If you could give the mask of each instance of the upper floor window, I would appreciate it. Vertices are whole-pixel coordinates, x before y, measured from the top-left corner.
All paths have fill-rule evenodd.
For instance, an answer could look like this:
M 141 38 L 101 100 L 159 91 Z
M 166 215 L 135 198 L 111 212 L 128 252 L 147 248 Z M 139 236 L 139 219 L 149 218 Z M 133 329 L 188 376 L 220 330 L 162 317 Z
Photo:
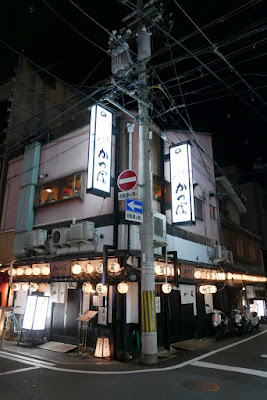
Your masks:
M 214 207 L 214 206 L 210 204 L 210 217 L 214 219 L 216 219 L 216 207 Z
M 153 177 L 153 199 L 161 201 L 162 199 L 162 192 L 161 181 L 159 177 L 155 175 Z M 165 203 L 169 203 L 171 202 L 170 187 L 170 183 L 166 181 L 164 183 L 164 187 Z
M 82 189 L 83 173 L 77 173 L 63 178 L 61 178 L 43 185 L 37 186 L 36 190 L 35 199 L 35 206 L 47 205 L 64 200 L 75 198 L 82 197 Z
M 197 219 L 203 220 L 203 203 L 202 199 L 196 198 L 195 196 L 195 214 Z

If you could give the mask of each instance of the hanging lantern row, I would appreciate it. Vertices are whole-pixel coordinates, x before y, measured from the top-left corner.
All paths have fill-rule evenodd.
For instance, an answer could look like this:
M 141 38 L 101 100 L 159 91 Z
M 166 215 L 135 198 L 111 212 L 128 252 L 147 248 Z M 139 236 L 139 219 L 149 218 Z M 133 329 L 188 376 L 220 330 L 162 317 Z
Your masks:
M 12 284 L 12 290 L 17 291 L 21 290 L 26 292 L 26 291 L 30 290 L 30 292 L 36 292 L 37 290 L 40 292 L 44 292 L 46 289 L 47 284 L 46 283 L 42 283 L 38 284 L 33 282 L 30 283 L 26 282 L 21 283 L 17 282 Z
M 42 267 L 37 266 L 31 267 L 24 267 L 26 268 L 18 267 L 17 269 L 13 268 L 12 271 L 12 275 L 13 277 L 17 276 L 18 277 L 22 277 L 23 275 L 27 277 L 36 276 L 40 275 L 47 276 L 50 274 L 50 267 L 46 265 Z M 10 275 L 10 271 L 8 271 L 9 276 Z
M 102 284 L 103 283 L 98 283 L 96 286 L 96 292 L 99 294 L 106 296 L 107 294 L 107 286 Z M 119 293 L 122 294 L 126 294 L 128 291 L 128 284 L 125 282 L 120 282 L 117 287 Z M 82 287 L 82 291 L 87 294 L 93 291 L 93 287 L 91 283 L 89 282 L 84 282 Z
M 157 276 L 161 276 L 166 275 L 166 265 L 164 264 L 159 264 L 154 267 L 154 271 Z M 172 266 L 167 266 L 167 276 L 170 276 L 174 277 L 174 267 Z M 177 274 L 180 275 L 180 269 L 178 268 Z
M 263 276 L 257 276 L 242 274 L 234 273 L 230 273 L 230 272 L 226 273 L 219 271 L 219 272 L 215 270 L 207 270 L 203 269 L 203 270 L 198 269 L 200 270 L 196 270 L 194 274 L 194 278 L 198 280 L 210 280 L 225 281 L 226 279 L 231 280 L 233 279 L 239 281 L 260 282 L 267 282 L 267 278 Z
M 72 274 L 74 275 L 78 275 L 82 273 L 88 274 L 92 274 L 94 272 L 101 274 L 103 273 L 103 262 L 98 263 L 95 268 L 91 263 L 87 263 L 83 268 L 79 263 L 74 264 L 72 267 Z M 112 262 L 109 266 L 108 268 L 111 273 L 118 273 L 120 270 L 121 269 L 120 264 L 116 262 Z

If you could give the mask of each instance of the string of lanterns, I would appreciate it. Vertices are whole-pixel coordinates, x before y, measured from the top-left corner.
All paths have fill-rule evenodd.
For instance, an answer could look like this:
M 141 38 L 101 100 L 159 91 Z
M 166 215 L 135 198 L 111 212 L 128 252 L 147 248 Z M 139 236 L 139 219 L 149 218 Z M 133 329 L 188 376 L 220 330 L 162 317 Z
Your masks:
M 27 266 L 23 268 L 21 267 L 16 268 L 18 269 L 13 268 L 12 271 L 12 276 L 15 277 L 21 277 L 24 275 L 27 277 L 36 276 L 41 275 L 46 276 L 50 275 L 50 267 L 47 265 L 46 265 L 42 267 L 37 266 L 31 267 Z M 8 274 L 10 275 L 10 270 L 8 270 Z

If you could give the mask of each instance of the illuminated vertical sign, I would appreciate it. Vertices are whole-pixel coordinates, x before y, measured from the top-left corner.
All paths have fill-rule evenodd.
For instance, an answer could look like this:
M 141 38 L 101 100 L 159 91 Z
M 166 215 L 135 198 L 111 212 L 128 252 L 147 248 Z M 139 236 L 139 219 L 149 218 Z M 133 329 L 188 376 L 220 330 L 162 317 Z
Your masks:
M 36 306 L 33 324 L 32 330 L 44 330 L 45 328 L 45 326 L 47 314 L 49 302 L 49 297 L 38 297 Z
M 31 330 L 32 328 L 35 312 L 37 297 L 38 296 L 28 296 L 24 316 L 22 328 L 24 329 Z
M 189 224 L 195 222 L 195 215 L 194 200 L 193 189 L 192 170 L 191 147 L 190 142 L 184 142 L 170 148 L 170 161 L 171 183 L 172 218 L 172 224 Z
M 97 105 L 92 107 L 91 114 L 90 128 L 89 145 L 88 168 L 87 193 L 92 193 L 101 196 L 106 197 L 110 196 L 111 166 L 112 131 L 112 113 Z

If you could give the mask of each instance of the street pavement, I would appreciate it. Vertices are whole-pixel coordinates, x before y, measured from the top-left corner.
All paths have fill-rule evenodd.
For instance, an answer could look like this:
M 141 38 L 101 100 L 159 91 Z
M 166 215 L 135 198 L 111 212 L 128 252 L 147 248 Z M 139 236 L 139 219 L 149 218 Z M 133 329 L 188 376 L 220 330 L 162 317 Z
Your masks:
M 121 399 L 125 397 L 129 400 L 134 399 L 169 399 L 176 398 L 188 400 L 195 399 L 253 400 L 267 400 L 267 327 L 263 326 L 260 330 L 249 334 L 215 343 L 211 346 L 194 351 L 181 350 L 174 356 L 163 359 L 155 366 L 144 366 L 137 360 L 130 362 L 109 361 L 86 356 L 76 353 L 62 354 L 36 348 L 27 347 L 5 342 L 5 348 L 0 350 L 0 400 L 50 400 L 86 399 L 96 397 L 106 399 Z

